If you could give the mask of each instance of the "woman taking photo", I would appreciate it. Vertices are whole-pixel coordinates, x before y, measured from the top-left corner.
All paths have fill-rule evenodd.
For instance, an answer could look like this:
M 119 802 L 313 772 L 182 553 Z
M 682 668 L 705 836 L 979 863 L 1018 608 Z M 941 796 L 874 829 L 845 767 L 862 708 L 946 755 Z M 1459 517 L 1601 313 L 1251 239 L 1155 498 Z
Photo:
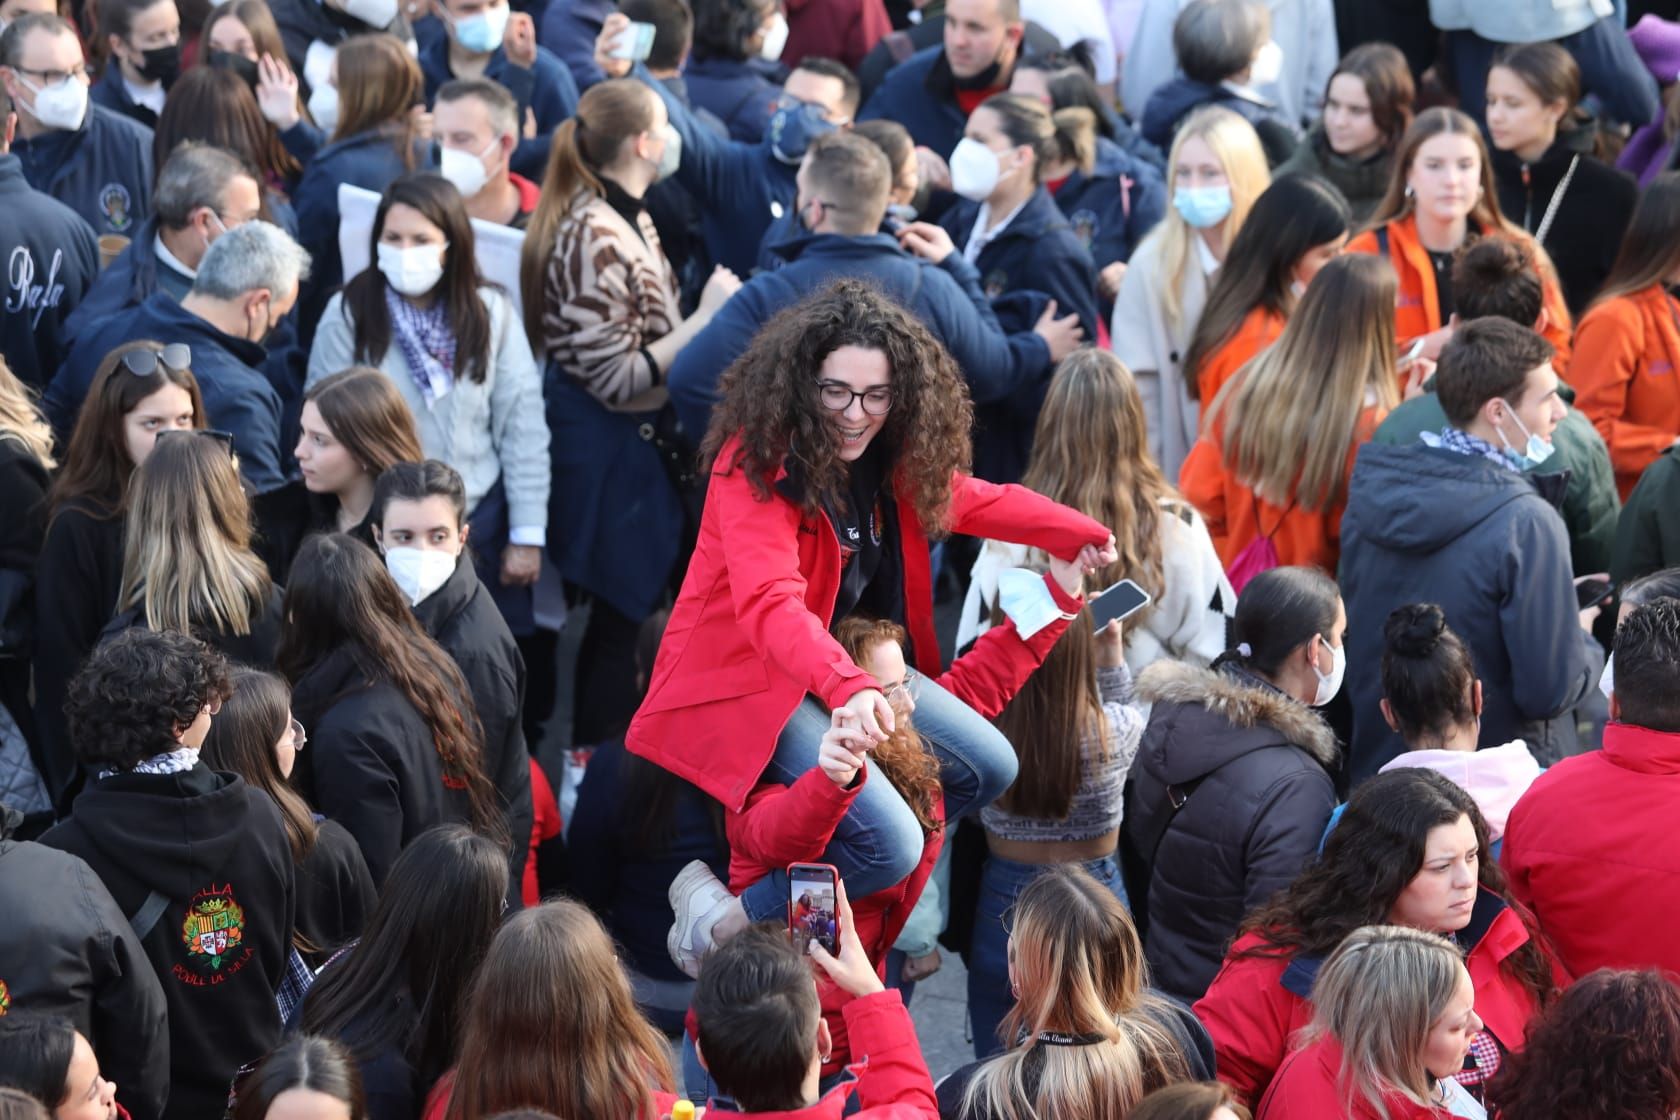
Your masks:
M 48 814 L 52 808 L 39 769 L 40 744 L 30 706 L 31 654 L 37 638 L 32 596 L 46 523 L 46 497 L 55 466 L 52 431 L 28 390 L 0 357 L 0 775 L 0 801 L 21 812 Z
M 1075 351 L 1057 367 L 1039 415 L 1033 450 L 1021 485 L 1114 528 L 1118 560 L 1092 576 L 1088 586 L 1094 592 L 1130 577 L 1152 596 L 1152 604 L 1127 620 L 1124 637 L 1125 663 L 1134 677 L 1162 657 L 1206 665 L 1225 649 L 1226 621 L 1237 600 L 1198 512 L 1178 495 L 1149 455 L 1142 406 L 1132 373 L 1111 353 L 1090 348 Z M 1029 561 L 1028 548 L 988 540 L 975 563 L 958 628 L 956 648 L 964 648 L 993 623 L 1001 572 Z M 1103 472 L 1088 469 L 1092 461 L 1106 464 Z
M 1225 265 L 1218 271 L 1184 360 L 1187 391 L 1205 407 L 1211 405 L 1226 382 L 1246 363 L 1273 343 L 1283 331 L 1284 325 L 1318 271 L 1339 254 L 1346 244 L 1351 222 L 1347 206 L 1333 188 L 1312 177 L 1292 176 L 1276 178 L 1258 199 L 1227 253 Z
M 365 1092 L 368 1120 L 413 1120 L 434 1085 L 454 1061 L 462 1041 L 462 1018 L 466 991 L 506 909 L 507 857 L 497 843 L 462 826 L 443 826 L 422 833 L 397 858 L 360 941 L 323 968 L 288 1027 L 306 1034 L 334 1039 L 350 1051 Z
M 294 688 L 293 712 L 312 733 L 312 749 L 300 757 L 299 784 L 319 812 L 343 825 L 356 838 L 376 885 L 385 881 L 399 852 L 422 832 L 444 821 L 465 821 L 492 836 L 501 830 L 500 813 L 483 767 L 481 730 L 465 681 L 449 656 L 424 632 L 376 553 L 346 536 L 337 534 L 308 538 L 294 563 L 284 602 L 285 627 L 277 661 Z
M 272 666 L 281 636 L 280 593 L 262 560 L 253 552 L 250 510 L 228 434 L 214 431 L 173 431 L 161 433 L 154 449 L 133 476 L 125 526 L 124 561 L 116 615 L 105 629 L 105 637 L 133 626 L 190 633 L 218 649 L 231 660 L 260 667 Z
M 1475 1065 L 1437 1070 L 1439 1076 L 1453 1076 L 1477 1094 L 1508 1053 L 1521 1048 L 1530 1021 L 1554 992 L 1554 969 L 1525 916 L 1510 903 L 1503 875 L 1489 852 L 1486 823 L 1471 795 L 1437 772 L 1415 768 L 1382 772 L 1357 788 L 1316 862 L 1275 899 L 1249 915 L 1216 980 L 1194 1009 L 1215 1040 L 1221 1076 L 1247 1104 L 1258 1101 L 1290 1052 L 1290 1037 L 1313 1016 L 1312 974 L 1355 929 L 1372 924 L 1401 925 L 1454 940 L 1467 957 L 1478 1009 L 1486 1020 L 1485 1035 L 1474 1048 Z
M 683 498 L 669 480 L 660 451 L 640 434 L 670 421 L 664 372 L 740 285 L 732 273 L 719 267 L 708 280 L 693 316 L 682 317 L 677 278 L 643 202 L 650 187 L 673 169 L 677 142 L 663 102 L 638 80 L 620 79 L 599 83 L 584 94 L 575 117 L 556 129 L 540 200 L 526 234 L 521 262 L 524 326 L 534 348 L 550 365 L 546 388 L 553 476 L 564 481 L 551 489 L 552 524 L 578 527 L 556 541 L 556 561 L 564 577 L 593 597 L 577 668 L 575 741 L 592 744 L 620 734 L 638 699 L 630 690 L 636 630 L 666 596 L 685 533 Z
M 1645 470 L 1680 439 L 1680 392 L 1670 371 L 1680 368 L 1680 301 L 1670 294 L 1669 285 L 1680 282 L 1680 172 L 1660 174 L 1640 196 L 1599 299 L 1579 321 L 1569 379 L 1577 391 L 1577 408 L 1592 421 L 1608 447 L 1619 493 L 1625 502 Z
M 471 548 L 516 637 L 533 633 L 529 588 L 539 575 L 549 501 L 549 433 L 543 418 L 540 382 L 519 316 L 508 297 L 479 276 L 472 228 L 458 191 L 440 176 L 416 173 L 386 187 L 375 216 L 370 248 L 372 263 L 328 302 L 310 356 L 307 388 L 352 365 L 377 366 L 400 392 L 415 420 L 423 454 L 452 466 L 466 483 Z
M 1159 464 L 1169 482 L 1177 481 L 1181 466 L 1199 432 L 1198 408 L 1187 387 L 1182 364 L 1213 279 L 1253 204 L 1270 182 L 1265 156 L 1253 127 L 1229 109 L 1209 108 L 1192 114 L 1175 135 L 1167 167 L 1173 207 L 1133 255 L 1117 294 L 1111 333 L 1115 355 L 1135 374 L 1143 401 L 1150 456 Z
M 693 107 L 713 113 L 728 128 L 730 139 L 756 145 L 762 138 L 780 94 L 781 73 L 779 62 L 789 29 L 778 0 L 700 0 L 694 6 L 693 50 L 683 73 Z
M 76 421 L 57 477 L 48 495 L 48 521 L 36 576 L 34 680 L 36 728 L 41 737 L 42 776 L 56 805 L 66 809 L 76 769 L 63 712 L 70 678 L 96 643 L 115 610 L 122 584 L 125 524 L 130 476 L 152 450 L 160 431 L 204 427 L 205 413 L 187 348 L 140 340 L 117 348 L 103 360 Z
M 1294 879 L 1315 852 L 1336 799 L 1328 769 L 1337 761 L 1336 741 L 1328 725 L 1309 708 L 1326 705 L 1339 692 L 1345 667 L 1346 614 L 1334 580 L 1315 568 L 1279 567 L 1259 574 L 1238 599 L 1233 628 L 1236 645 L 1206 669 L 1160 661 L 1140 678 L 1138 695 L 1153 706 L 1125 796 L 1121 848 L 1130 907 L 1139 924 L 1156 985 L 1185 1003 L 1203 995 L 1244 915 Z
M 466 997 L 461 1033 L 462 1043 L 457 1068 L 438 1087 L 424 1112 L 425 1120 L 485 1120 L 520 1109 L 605 1120 L 655 1120 L 665 1109 L 656 1108 L 656 1094 L 675 1091 L 666 1041 L 639 1012 L 611 940 L 589 908 L 562 898 L 512 916 L 494 937 Z
M 399 462 L 419 462 L 424 459 L 412 412 L 391 379 L 375 368 L 356 366 L 322 378 L 305 391 L 299 442 L 294 451 L 305 485 L 312 496 L 315 528 L 322 531 L 345 533 L 374 548 L 369 520 L 376 482 L 383 472 Z
M 366 1120 L 367 1113 L 361 1080 L 355 1061 L 341 1044 L 326 1038 L 295 1034 L 270 1052 L 237 1088 L 237 1101 L 231 1114 L 233 1120 Z
M 1410 69 L 1402 52 L 1388 42 L 1368 42 L 1351 49 L 1339 62 L 1328 81 L 1320 120 L 1314 124 L 1292 156 L 1277 168 L 1277 177 L 1293 174 L 1318 176 L 1337 188 L 1350 208 L 1355 223 L 1364 224 L 1388 189 L 1396 148 L 1412 120 L 1415 87 Z
M 1341 517 L 1357 452 L 1398 401 L 1393 334 L 1394 272 L 1384 260 L 1355 254 L 1331 261 L 1306 293 L 1277 342 L 1247 363 L 1208 406 L 1203 434 L 1186 459 L 1180 481 L 1185 496 L 1206 519 L 1213 542 L 1238 594 L 1257 571 L 1279 564 L 1337 569 Z
M 846 708 L 868 739 L 882 743 L 896 726 L 882 683 L 854 663 L 835 640 L 831 629 L 853 612 L 904 617 L 918 671 L 927 678 L 940 674 L 926 541 L 953 531 L 1023 542 L 1090 569 L 1115 562 L 1113 539 L 1106 527 L 1028 491 L 979 482 L 966 474 L 972 411 L 955 365 L 922 325 L 859 280 L 839 282 L 776 316 L 727 374 L 703 451 L 711 480 L 697 548 L 662 644 L 649 692 L 627 734 L 627 748 L 671 770 L 738 812 L 760 781 L 789 784 L 812 768 L 831 710 Z M 887 782 L 865 783 L 836 829 L 824 858 L 839 867 L 853 897 L 862 898 L 902 881 L 919 863 L 925 839 L 913 813 Z M 946 796 L 975 807 L 993 800 L 1015 777 L 1013 752 L 994 728 L 943 689 L 930 683 L 921 688 L 919 727 L 939 759 Z M 753 887 L 746 905 L 728 896 L 701 867 L 673 885 L 678 921 L 672 936 L 673 957 L 691 961 L 717 938 L 782 912 L 787 893 L 774 874 Z
M 1610 272 L 1639 191 L 1633 177 L 1600 161 L 1593 153 L 1597 124 L 1580 108 L 1581 74 L 1574 57 L 1556 42 L 1507 45 L 1496 54 L 1487 75 L 1486 121 L 1493 147 L 1492 164 L 1501 210 L 1517 223 L 1550 255 L 1571 314 L 1578 315 L 1591 303 Z
M 291 690 L 280 676 L 254 669 L 238 667 L 229 674 L 232 691 L 212 725 L 203 749 L 203 761 L 214 770 L 234 773 L 273 798 L 280 811 L 297 873 L 294 945 L 314 968 L 319 968 L 335 951 L 359 937 L 377 898 L 372 880 L 356 840 L 337 822 L 315 817 L 304 800 L 288 783 L 307 740 L 305 730 L 290 712 Z
M 1210 1078 L 1215 1054 L 1204 1030 L 1186 1010 L 1149 989 L 1141 944 L 1123 902 L 1106 886 L 1078 867 L 1063 865 L 1044 869 L 1015 902 L 1007 940 L 1009 984 L 1021 995 L 1002 1025 L 1005 1053 L 957 1071 L 939 1086 L 940 1115 L 947 1120 L 1126 1116 L 1151 1091 L 1180 1080 Z
M 1375 925 L 1355 930 L 1330 957 L 1312 985 L 1316 1010 L 1304 1046 L 1289 1057 L 1258 1109 L 1257 1120 L 1289 1120 L 1296 1117 L 1342 1116 L 1352 1120 L 1447 1120 L 1451 1117 L 1482 1118 L 1487 1115 L 1450 1077 L 1462 1067 L 1481 1025 L 1475 991 L 1459 950 L 1444 938 L 1412 929 Z
M 1452 331 L 1450 322 L 1455 311 L 1451 281 L 1453 256 L 1474 236 L 1499 233 L 1533 246 L 1533 239 L 1503 217 L 1482 132 L 1472 119 L 1452 108 L 1432 108 L 1421 113 L 1406 131 L 1397 150 L 1392 178 L 1372 217 L 1372 226 L 1348 243 L 1348 252 L 1387 255 L 1398 277 L 1399 297 L 1395 312 L 1395 334 L 1401 347 L 1408 348 L 1423 338 L 1421 356 L 1435 361 Z M 1561 374 L 1568 362 L 1571 319 L 1554 271 L 1542 252 L 1535 253 L 1542 263 L 1544 323 L 1537 328 L 1558 351 L 1554 364 Z

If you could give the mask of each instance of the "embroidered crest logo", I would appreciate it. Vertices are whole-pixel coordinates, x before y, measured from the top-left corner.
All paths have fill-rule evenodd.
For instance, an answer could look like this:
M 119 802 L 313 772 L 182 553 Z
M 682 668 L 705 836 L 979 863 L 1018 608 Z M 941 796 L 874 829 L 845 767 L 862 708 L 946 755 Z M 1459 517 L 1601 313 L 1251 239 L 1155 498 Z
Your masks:
M 4 1017 L 10 1009 L 10 995 L 8 986 L 4 980 L 0 980 L 0 1017 Z
M 1075 212 L 1070 219 L 1072 230 L 1083 246 L 1089 251 L 1097 233 L 1100 224 L 1096 214 L 1088 209 L 1082 209 Z
M 983 289 L 988 299 L 995 299 L 1004 294 L 1008 289 L 1008 276 L 1002 269 L 995 269 L 985 275 L 982 282 Z
M 110 228 L 115 231 L 127 230 L 132 221 L 132 201 L 128 189 L 121 184 L 112 182 L 105 185 L 98 194 L 98 203 Z
M 192 962 L 197 965 L 207 965 L 211 971 L 219 971 L 234 953 L 242 947 L 245 922 L 244 911 L 235 899 L 231 885 L 219 888 L 213 885 L 209 889 L 196 894 L 188 906 L 182 929 L 182 937 Z

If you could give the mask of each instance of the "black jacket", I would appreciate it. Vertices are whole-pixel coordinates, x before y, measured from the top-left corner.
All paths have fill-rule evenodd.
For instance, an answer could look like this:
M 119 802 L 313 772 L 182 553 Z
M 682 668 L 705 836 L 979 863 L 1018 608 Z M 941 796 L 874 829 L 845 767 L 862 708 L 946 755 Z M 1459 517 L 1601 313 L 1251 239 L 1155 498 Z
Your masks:
M 66 204 L 28 185 L 17 156 L 0 153 L 0 260 L 6 262 L 6 297 L 0 311 L 0 350 L 15 375 L 38 390 L 43 389 L 69 349 L 65 321 L 90 288 L 99 272 L 99 256 L 94 232 L 87 222 Z
M 295 925 L 298 934 L 311 946 L 310 963 L 318 968 L 337 950 L 360 936 L 377 900 L 377 892 L 363 856 L 353 836 L 336 821 L 320 819 L 316 842 L 297 869 L 297 905 Z
M 198 765 L 186 772 L 166 775 L 120 774 L 91 782 L 75 800 L 70 817 L 44 835 L 42 842 L 83 858 L 103 882 L 122 912 L 132 920 L 156 893 L 168 903 L 140 941 L 163 987 L 168 1007 L 171 1087 L 164 1120 L 202 1120 L 222 1114 L 230 1078 L 241 1065 L 265 1054 L 281 1037 L 275 993 L 283 977 L 290 948 L 295 905 L 295 874 L 279 812 L 272 800 L 237 777 Z
M 1579 318 L 1602 286 L 1614 262 L 1640 190 L 1633 177 L 1596 159 L 1585 148 L 1593 130 L 1581 127 L 1563 134 L 1537 162 L 1525 165 L 1515 154 L 1494 149 L 1490 158 L 1503 215 L 1532 234 L 1537 232 L 1554 197 L 1558 207 L 1542 244 L 1555 266 L 1570 314 Z M 1561 197 L 1556 196 L 1573 163 L 1575 171 Z
M 519 899 L 533 821 L 528 752 L 521 721 L 527 672 L 516 643 L 489 592 L 477 576 L 470 550 L 463 551 L 449 580 L 414 608 L 418 621 L 455 661 L 465 678 L 484 732 L 484 769 L 494 785 L 511 842 L 510 902 Z
M 25 617 L 33 618 L 33 583 L 43 542 L 45 519 L 45 494 L 49 484 L 48 473 L 27 449 L 15 439 L 0 438 L 0 567 L 3 595 L 28 595 L 20 606 Z M 30 623 L 29 643 L 10 657 L 0 653 L 0 706 L 12 715 L 29 746 L 35 770 L 42 773 L 44 759 L 29 698 L 33 627 Z M 0 773 L 0 800 L 4 800 L 6 785 L 5 775 Z
M 1223 85 L 1209 85 L 1178 76 L 1157 89 L 1143 108 L 1139 126 L 1144 139 L 1164 150 L 1169 150 L 1181 122 L 1193 111 L 1207 105 L 1215 105 L 1232 110 L 1246 119 L 1256 130 L 1270 167 L 1277 168 L 1293 155 L 1298 142 L 1294 132 L 1278 113 L 1276 107 L 1252 94 Z
M 117 1082 L 120 1100 L 135 1120 L 159 1120 L 169 1093 L 169 1037 L 164 993 L 138 939 L 100 879 L 83 860 L 41 844 L 0 839 L 0 945 L 0 1007 L 16 1013 L 57 1015 L 67 1019 L 93 1044 L 103 1075 Z M 0 807 L 0 837 L 7 836 L 19 817 Z
M 422 832 L 441 823 L 471 821 L 470 807 L 465 791 L 446 788 L 431 730 L 400 690 L 385 678 L 362 667 L 368 656 L 358 647 L 342 647 L 318 662 L 293 687 L 293 712 L 310 734 L 309 747 L 299 755 L 293 779 L 320 812 L 343 825 L 359 844 L 376 887 L 381 885 L 403 847 Z
M 1216 974 L 1229 941 L 1248 912 L 1290 883 L 1315 853 L 1337 799 L 1328 769 L 1338 752 L 1332 731 L 1317 714 L 1267 683 L 1231 665 L 1216 671 L 1164 660 L 1148 668 L 1138 680 L 1138 695 L 1154 705 L 1126 789 L 1121 845 L 1129 868 L 1147 869 L 1147 911 L 1141 918 L 1147 959 L 1158 988 L 1188 1003 L 1202 996 Z M 1148 850 L 1151 823 L 1175 801 L 1181 804 L 1152 855 Z
M 281 634 L 283 591 L 276 585 L 271 585 L 268 597 L 251 619 L 251 628 L 248 634 L 234 634 L 194 625 L 193 635 L 216 649 L 232 662 L 260 669 L 273 669 Z M 100 643 L 130 628 L 146 626 L 143 604 L 115 613 L 100 635 Z

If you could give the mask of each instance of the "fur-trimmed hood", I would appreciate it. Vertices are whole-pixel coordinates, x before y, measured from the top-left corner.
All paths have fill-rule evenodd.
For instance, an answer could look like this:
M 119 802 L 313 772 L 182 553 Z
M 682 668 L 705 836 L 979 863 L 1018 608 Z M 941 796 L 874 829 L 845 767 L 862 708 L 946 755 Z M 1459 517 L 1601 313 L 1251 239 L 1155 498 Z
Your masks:
M 1340 751 L 1330 726 L 1312 709 L 1266 683 L 1235 669 L 1218 670 L 1162 659 L 1147 667 L 1137 681 L 1138 699 L 1155 704 L 1151 719 L 1185 723 L 1199 718 L 1171 705 L 1199 707 L 1205 711 L 1206 728 L 1181 727 L 1165 760 L 1168 781 L 1190 780 L 1241 754 L 1270 746 L 1294 744 L 1327 769 L 1335 766 Z M 1230 733 L 1221 733 L 1216 724 L 1228 725 Z

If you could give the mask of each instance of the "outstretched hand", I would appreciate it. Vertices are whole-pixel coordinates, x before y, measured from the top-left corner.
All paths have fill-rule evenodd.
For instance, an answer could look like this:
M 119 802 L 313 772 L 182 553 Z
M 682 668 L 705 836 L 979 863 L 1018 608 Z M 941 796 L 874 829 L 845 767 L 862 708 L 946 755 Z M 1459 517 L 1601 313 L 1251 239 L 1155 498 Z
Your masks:
M 841 990 L 856 998 L 883 991 L 884 985 L 875 966 L 870 960 L 857 935 L 843 879 L 837 882 L 836 905 L 838 916 L 839 956 L 830 955 L 816 939 L 810 940 L 808 952 L 815 962 Z

